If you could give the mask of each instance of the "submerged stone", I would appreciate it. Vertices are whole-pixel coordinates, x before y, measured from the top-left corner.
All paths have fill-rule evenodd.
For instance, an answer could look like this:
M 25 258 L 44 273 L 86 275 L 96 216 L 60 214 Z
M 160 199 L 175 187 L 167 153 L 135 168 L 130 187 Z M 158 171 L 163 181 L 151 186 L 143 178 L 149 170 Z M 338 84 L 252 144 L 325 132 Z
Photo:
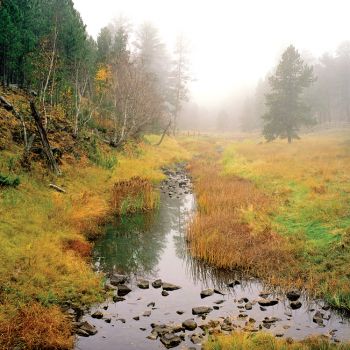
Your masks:
M 163 290 L 169 291 L 173 291 L 176 290 L 181 289 L 181 287 L 170 283 L 165 282 L 162 284 Z

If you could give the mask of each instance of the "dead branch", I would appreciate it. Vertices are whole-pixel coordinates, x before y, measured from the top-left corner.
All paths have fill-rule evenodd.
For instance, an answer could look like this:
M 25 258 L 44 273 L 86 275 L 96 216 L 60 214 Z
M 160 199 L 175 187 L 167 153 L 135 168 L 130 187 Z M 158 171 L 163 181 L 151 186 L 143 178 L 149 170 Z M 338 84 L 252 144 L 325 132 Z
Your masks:
M 58 166 L 51 149 L 45 128 L 44 127 L 40 116 L 36 109 L 34 101 L 30 101 L 30 105 L 33 117 L 39 133 L 44 152 L 47 158 L 50 167 L 53 172 L 57 175 L 61 175 L 61 172 Z

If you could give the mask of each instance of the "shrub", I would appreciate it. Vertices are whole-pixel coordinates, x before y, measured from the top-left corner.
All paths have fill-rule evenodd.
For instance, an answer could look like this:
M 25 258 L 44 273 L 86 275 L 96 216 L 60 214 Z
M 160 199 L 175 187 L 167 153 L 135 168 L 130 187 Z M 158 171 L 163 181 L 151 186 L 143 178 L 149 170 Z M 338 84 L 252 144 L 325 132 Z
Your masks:
M 0 174 L 0 187 L 15 187 L 15 189 L 18 185 L 19 187 L 20 181 L 19 177 L 9 176 L 7 176 Z
M 88 150 L 88 156 L 90 160 L 91 161 L 96 165 L 108 170 L 112 170 L 118 163 L 117 157 L 112 153 L 103 153 L 96 143 L 96 140 L 92 140 L 94 141 L 89 145 Z

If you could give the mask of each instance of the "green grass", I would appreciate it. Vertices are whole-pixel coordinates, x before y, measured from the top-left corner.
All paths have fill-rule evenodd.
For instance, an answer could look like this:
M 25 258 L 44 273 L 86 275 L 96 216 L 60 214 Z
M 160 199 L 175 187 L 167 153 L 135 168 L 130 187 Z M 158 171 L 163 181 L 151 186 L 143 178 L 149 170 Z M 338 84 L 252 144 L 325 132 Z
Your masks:
M 315 280 L 311 290 L 322 295 L 334 306 L 350 309 L 350 276 L 348 272 L 350 265 L 350 148 L 348 140 L 348 134 L 342 131 L 332 134 L 308 136 L 290 146 L 281 142 L 265 143 L 259 143 L 255 140 L 234 143 L 227 147 L 222 158 L 223 172 L 227 175 L 236 175 L 248 179 L 254 183 L 258 189 L 269 195 L 272 200 L 273 204 L 269 215 L 251 215 L 246 217 L 253 229 L 265 226 L 271 227 L 275 231 L 291 240 L 298 248 L 299 265 L 305 270 L 306 276 Z M 305 287 L 310 286 L 306 278 Z

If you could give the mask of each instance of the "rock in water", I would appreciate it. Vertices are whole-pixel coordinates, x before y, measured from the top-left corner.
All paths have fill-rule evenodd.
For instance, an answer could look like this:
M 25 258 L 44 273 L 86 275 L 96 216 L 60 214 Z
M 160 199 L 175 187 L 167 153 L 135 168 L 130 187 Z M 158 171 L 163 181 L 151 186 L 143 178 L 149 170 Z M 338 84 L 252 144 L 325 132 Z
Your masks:
M 124 296 L 128 294 L 128 293 L 132 291 L 131 290 L 130 288 L 124 285 L 118 285 L 118 289 L 117 292 L 118 296 Z
M 214 293 L 224 296 L 226 294 L 221 291 L 217 289 L 214 289 Z
M 123 297 L 121 297 L 114 295 L 112 299 L 113 299 L 114 302 L 120 302 L 125 301 L 125 298 Z
M 201 307 L 196 307 L 192 308 L 192 314 L 195 315 L 200 315 L 207 314 L 212 311 L 212 308 L 205 306 L 199 306 Z
M 168 291 L 172 291 L 176 290 L 181 289 L 181 287 L 173 284 L 164 282 L 162 285 L 163 289 L 164 290 Z
M 208 289 L 201 291 L 200 295 L 202 297 L 200 298 L 205 298 L 210 296 L 214 294 L 214 290 L 212 289 Z
M 162 336 L 161 336 L 160 340 L 166 348 L 172 348 L 178 346 L 181 342 L 182 341 L 180 337 L 174 334 L 170 333 L 167 333 Z
M 247 302 L 245 306 L 245 309 L 248 310 L 252 310 L 252 304 L 249 302 Z
M 236 280 L 233 281 L 227 284 L 228 287 L 233 287 L 237 285 L 240 285 L 241 284 L 240 281 Z
M 278 300 L 274 299 L 259 299 L 258 301 L 259 305 L 264 306 L 262 307 L 271 306 L 278 304 Z
M 95 311 L 91 316 L 92 318 L 101 319 L 103 318 L 103 313 L 100 311 Z
M 200 344 L 202 340 L 202 336 L 199 334 L 194 333 L 194 335 L 193 333 L 190 337 L 192 343 L 196 344 Z
M 293 301 L 295 301 L 299 299 L 301 295 L 297 290 L 292 290 L 288 292 L 287 291 L 286 295 L 288 299 L 288 300 Z
M 196 329 L 197 327 L 197 323 L 192 319 L 189 319 L 185 320 L 182 324 L 182 326 L 187 330 L 192 331 Z
M 161 294 L 163 295 L 161 296 L 168 296 L 169 294 L 167 291 L 163 290 Z
M 317 311 L 313 317 L 313 322 L 318 324 L 319 326 L 323 326 L 323 320 L 324 314 L 319 311 Z
M 137 286 L 142 289 L 148 289 L 149 287 L 149 281 L 145 280 L 140 280 L 142 281 L 138 281 Z
M 85 337 L 89 337 L 90 335 L 89 333 L 79 328 L 80 329 L 77 329 L 75 333 L 80 336 Z
M 150 310 L 146 310 L 143 314 L 144 317 L 149 317 L 151 315 L 151 311 Z
M 116 286 L 121 285 L 119 284 L 124 284 L 127 280 L 127 276 L 125 275 L 114 274 L 110 276 L 110 284 Z
M 295 310 L 300 308 L 302 305 L 303 304 L 299 301 L 291 301 L 290 304 L 291 309 Z
M 162 280 L 160 279 L 155 280 L 153 283 L 152 281 L 152 286 L 155 288 L 160 288 L 162 285 Z
M 97 331 L 96 327 L 92 325 L 86 321 L 85 321 L 80 325 L 79 329 L 89 334 L 90 335 L 94 335 L 98 332 Z

